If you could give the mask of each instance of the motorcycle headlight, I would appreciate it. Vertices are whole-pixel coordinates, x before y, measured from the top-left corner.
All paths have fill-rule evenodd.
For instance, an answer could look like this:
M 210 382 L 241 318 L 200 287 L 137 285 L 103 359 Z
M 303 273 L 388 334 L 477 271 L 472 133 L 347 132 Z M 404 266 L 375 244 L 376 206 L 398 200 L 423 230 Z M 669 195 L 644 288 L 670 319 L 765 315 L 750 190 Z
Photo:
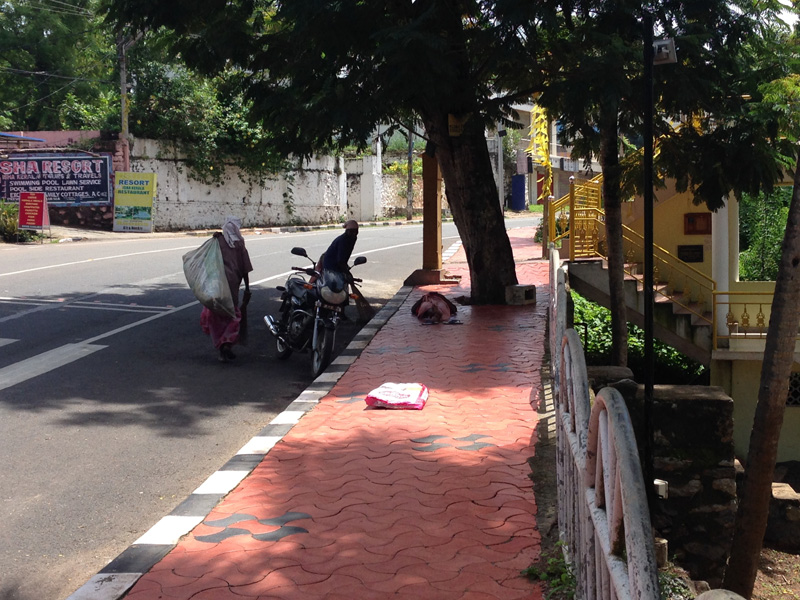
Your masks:
M 335 292 L 326 286 L 321 288 L 321 295 L 323 300 L 328 303 L 336 305 L 341 304 L 347 299 L 347 294 L 345 290 Z

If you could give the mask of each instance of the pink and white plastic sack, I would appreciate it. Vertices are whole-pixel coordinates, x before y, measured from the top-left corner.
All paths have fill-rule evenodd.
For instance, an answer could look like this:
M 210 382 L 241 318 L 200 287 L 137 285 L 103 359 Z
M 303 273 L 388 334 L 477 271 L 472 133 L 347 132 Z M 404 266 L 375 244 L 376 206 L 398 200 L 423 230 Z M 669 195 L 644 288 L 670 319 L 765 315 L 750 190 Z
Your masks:
M 370 407 L 396 409 L 404 409 L 421 410 L 425 406 L 428 396 L 428 389 L 424 384 L 416 383 L 393 383 L 389 382 L 384 384 L 373 390 L 366 396 L 365 401 Z

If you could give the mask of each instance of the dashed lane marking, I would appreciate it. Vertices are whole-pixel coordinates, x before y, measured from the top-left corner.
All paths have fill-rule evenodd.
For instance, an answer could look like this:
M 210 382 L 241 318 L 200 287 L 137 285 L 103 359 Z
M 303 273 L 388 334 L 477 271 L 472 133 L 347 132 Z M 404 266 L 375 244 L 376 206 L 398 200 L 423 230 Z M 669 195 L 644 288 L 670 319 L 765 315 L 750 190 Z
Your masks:
M 199 303 L 194 301 L 167 311 L 159 313 L 99 335 L 77 344 L 68 344 L 16 363 L 0 369 L 0 391 L 46 373 L 84 357 L 106 347 L 105 345 L 97 345 L 96 342 L 133 328 L 174 313 Z
M 69 344 L 21 361 L 0 369 L 0 391 L 37 376 L 42 375 L 57 368 L 68 364 L 102 349 L 107 346 L 84 343 Z

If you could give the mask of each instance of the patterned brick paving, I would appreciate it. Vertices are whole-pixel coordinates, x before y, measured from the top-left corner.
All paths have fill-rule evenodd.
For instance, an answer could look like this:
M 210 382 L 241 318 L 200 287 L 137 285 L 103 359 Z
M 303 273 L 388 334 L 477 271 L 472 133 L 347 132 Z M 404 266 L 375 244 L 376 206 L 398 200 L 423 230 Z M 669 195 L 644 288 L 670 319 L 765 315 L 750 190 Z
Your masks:
M 410 313 L 410 307 L 424 291 L 436 289 L 451 298 L 469 294 L 469 278 L 462 249 L 445 264 L 450 272 L 464 277 L 459 285 L 416 288 L 334 387 L 265 457 L 259 466 L 161 561 L 142 577 L 127 595 L 131 600 L 170 599 L 380 599 L 384 598 L 505 600 L 543 598 L 539 587 L 519 574 L 538 556 L 540 539 L 527 458 L 533 454 L 542 362 L 544 357 L 548 269 L 532 239 L 533 229 L 510 230 L 520 283 L 536 285 L 537 304 L 524 306 L 458 306 L 460 324 L 422 325 Z M 362 401 L 368 392 L 386 382 L 422 382 L 431 390 L 427 406 L 421 411 L 371 409 Z

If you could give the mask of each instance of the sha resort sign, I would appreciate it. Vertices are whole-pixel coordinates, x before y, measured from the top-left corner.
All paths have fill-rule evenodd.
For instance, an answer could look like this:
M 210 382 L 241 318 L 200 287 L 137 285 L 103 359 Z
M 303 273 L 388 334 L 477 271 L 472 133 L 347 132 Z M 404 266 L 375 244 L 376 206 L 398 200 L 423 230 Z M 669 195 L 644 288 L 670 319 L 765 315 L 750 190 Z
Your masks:
M 49 206 L 104 205 L 112 203 L 111 170 L 111 155 L 76 153 L 56 154 L 18 155 L 0 159 L 0 197 L 7 201 L 18 202 L 21 193 L 45 193 Z

